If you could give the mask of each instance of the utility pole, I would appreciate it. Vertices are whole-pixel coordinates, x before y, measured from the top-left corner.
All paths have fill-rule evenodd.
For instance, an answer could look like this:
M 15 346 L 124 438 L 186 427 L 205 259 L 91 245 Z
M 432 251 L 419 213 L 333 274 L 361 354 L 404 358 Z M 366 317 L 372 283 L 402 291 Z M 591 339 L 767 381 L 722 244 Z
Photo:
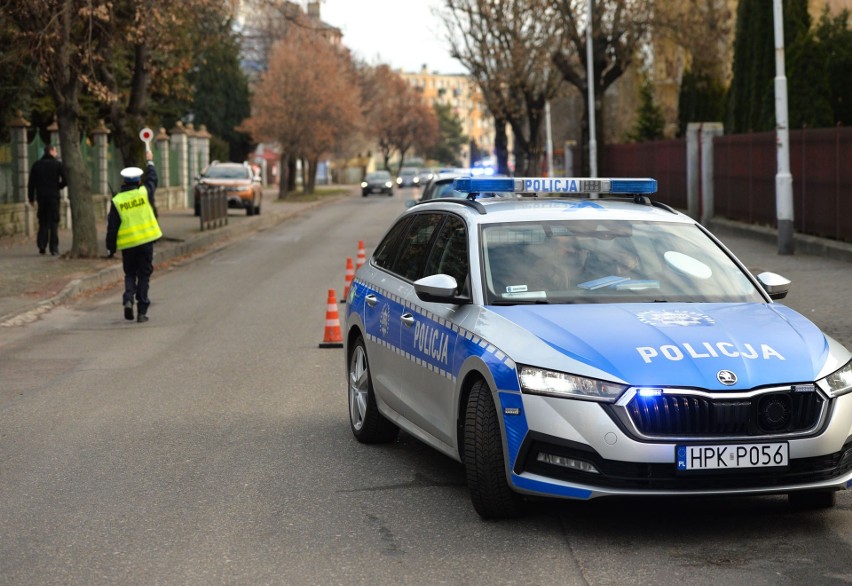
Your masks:
M 587 25 L 586 30 L 587 56 L 587 78 L 589 121 L 589 143 L 590 177 L 598 177 L 597 160 L 596 126 L 595 119 L 595 91 L 594 86 L 595 80 L 593 64 L 592 27 L 592 4 L 593 0 L 587 0 Z M 598 197 L 598 194 L 593 193 L 589 196 L 594 199 Z
M 778 228 L 778 254 L 794 254 L 793 224 L 794 216 L 792 181 L 790 169 L 787 89 L 787 81 L 785 71 L 785 62 L 782 0 L 773 0 L 776 75 L 774 81 L 776 117 L 777 166 L 776 179 L 776 212 Z

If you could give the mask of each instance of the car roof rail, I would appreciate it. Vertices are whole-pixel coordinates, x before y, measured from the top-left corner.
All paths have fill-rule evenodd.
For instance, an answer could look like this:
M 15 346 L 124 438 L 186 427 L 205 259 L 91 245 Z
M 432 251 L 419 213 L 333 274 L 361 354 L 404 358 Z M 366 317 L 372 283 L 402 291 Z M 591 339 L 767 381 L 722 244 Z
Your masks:
M 446 198 L 439 198 L 416 202 L 415 206 L 428 204 L 431 203 L 453 203 L 462 205 L 473 208 L 481 215 L 487 214 L 487 209 L 479 202 L 473 199 L 465 198 L 465 199 L 454 197 L 448 197 Z

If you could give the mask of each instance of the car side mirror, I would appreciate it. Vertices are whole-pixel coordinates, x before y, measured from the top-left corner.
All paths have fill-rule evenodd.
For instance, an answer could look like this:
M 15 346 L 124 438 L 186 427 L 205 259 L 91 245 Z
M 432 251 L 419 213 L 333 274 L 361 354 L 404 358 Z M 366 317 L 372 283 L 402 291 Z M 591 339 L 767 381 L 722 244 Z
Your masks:
M 791 285 L 791 281 L 780 275 L 770 272 L 763 272 L 756 275 L 757 280 L 773 301 L 785 298 L 789 291 Z
M 458 304 L 463 304 L 470 303 L 470 299 L 458 295 L 458 285 L 455 278 L 446 274 L 435 274 L 420 279 L 414 282 L 415 292 L 420 300 L 427 302 Z

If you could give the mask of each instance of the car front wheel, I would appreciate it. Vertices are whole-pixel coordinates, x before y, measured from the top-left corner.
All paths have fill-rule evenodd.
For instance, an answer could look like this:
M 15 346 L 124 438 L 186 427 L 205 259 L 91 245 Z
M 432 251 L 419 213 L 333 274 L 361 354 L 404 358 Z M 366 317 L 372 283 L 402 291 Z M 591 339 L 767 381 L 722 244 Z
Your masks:
M 349 362 L 349 385 L 348 397 L 351 429 L 356 439 L 363 443 L 386 443 L 394 440 L 397 436 L 399 431 L 398 427 L 382 415 L 377 408 L 369 367 L 366 350 L 363 338 L 359 336 L 356 340 Z
M 516 517 L 522 514 L 522 501 L 520 495 L 511 490 L 507 480 L 500 427 L 496 409 L 490 389 L 485 381 L 479 380 L 472 388 L 466 409 L 464 433 L 464 460 L 468 486 L 475 511 L 483 518 L 507 518 Z

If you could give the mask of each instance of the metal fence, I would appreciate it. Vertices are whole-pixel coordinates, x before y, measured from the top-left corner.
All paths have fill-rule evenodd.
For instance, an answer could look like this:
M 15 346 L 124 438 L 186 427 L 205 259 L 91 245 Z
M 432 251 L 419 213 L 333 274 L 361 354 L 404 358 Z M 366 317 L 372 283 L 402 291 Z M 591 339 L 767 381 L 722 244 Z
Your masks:
M 642 178 L 650 177 L 658 180 L 658 191 L 655 199 L 674 207 L 683 209 L 687 208 L 687 183 L 686 144 L 684 139 L 672 139 L 644 143 L 613 145 L 605 145 L 602 151 L 600 175 L 605 176 Z
M 852 242 L 852 128 L 796 129 L 790 133 L 790 159 L 794 197 L 794 229 L 800 233 Z M 714 183 L 715 215 L 737 221 L 773 227 L 777 227 L 775 184 L 777 164 L 777 146 L 775 132 L 721 136 L 714 139 Z M 604 176 L 653 177 L 659 181 L 658 200 L 681 209 L 687 209 L 686 144 L 684 138 L 623 145 L 606 145 L 602 150 L 600 175 Z

